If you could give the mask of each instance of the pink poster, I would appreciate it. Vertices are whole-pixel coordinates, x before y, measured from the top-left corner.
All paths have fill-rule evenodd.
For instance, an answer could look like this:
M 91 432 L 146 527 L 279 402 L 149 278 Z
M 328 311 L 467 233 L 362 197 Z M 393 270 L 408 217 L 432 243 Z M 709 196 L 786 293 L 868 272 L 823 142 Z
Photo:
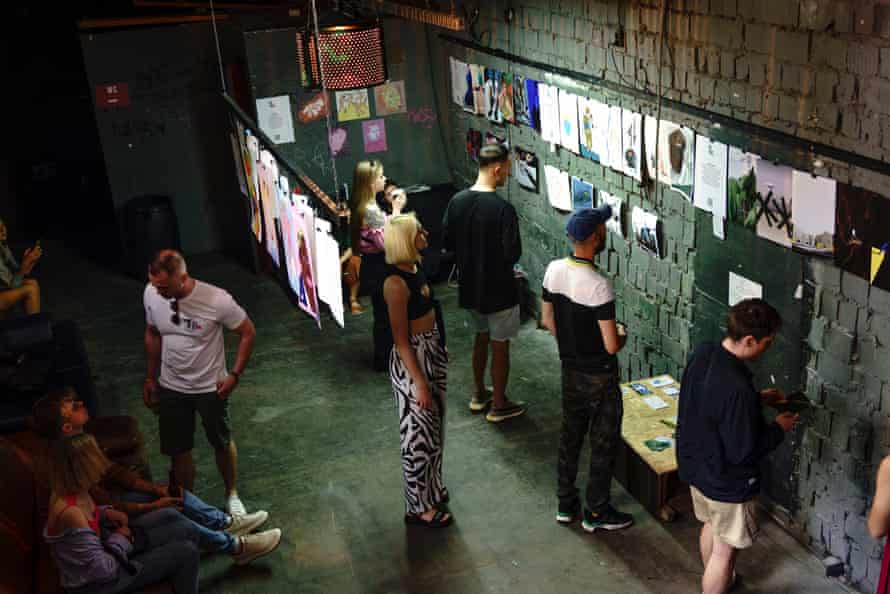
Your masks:
M 281 213 L 282 238 L 285 245 L 285 257 L 289 283 L 296 296 L 299 307 L 317 321 L 320 328 L 320 323 L 316 276 L 315 221 L 314 211 L 306 204 L 306 197 L 294 194 L 290 200 L 281 202 L 286 208 L 287 213 Z
M 264 150 L 261 154 L 260 162 L 258 167 L 260 196 L 262 206 L 263 222 L 263 227 L 265 231 L 265 238 L 266 248 L 276 266 L 280 265 L 275 222 L 277 211 L 277 190 L 273 173 L 274 158 Z
M 385 124 L 384 119 L 375 119 L 362 122 L 362 126 L 364 145 L 364 149 L 366 153 L 382 152 L 387 151 L 387 144 Z

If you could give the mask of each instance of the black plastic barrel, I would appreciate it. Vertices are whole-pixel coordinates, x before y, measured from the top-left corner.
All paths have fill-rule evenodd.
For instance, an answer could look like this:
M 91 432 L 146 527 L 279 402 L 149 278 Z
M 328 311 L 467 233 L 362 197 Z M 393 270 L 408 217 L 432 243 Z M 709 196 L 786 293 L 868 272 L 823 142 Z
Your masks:
M 176 215 L 170 198 L 166 196 L 146 195 L 130 199 L 122 209 L 122 226 L 124 251 L 122 262 L 126 274 L 145 280 L 148 265 L 152 257 L 158 250 L 168 248 L 181 250 L 180 237 Z

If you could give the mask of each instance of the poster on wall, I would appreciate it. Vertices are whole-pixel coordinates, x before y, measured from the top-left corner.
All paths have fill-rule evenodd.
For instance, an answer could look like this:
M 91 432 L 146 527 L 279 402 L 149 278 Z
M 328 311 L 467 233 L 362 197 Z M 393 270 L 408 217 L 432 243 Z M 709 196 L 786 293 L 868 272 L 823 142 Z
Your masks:
M 515 123 L 514 96 L 514 87 L 512 74 L 505 72 L 501 72 L 501 84 L 498 99 L 498 108 L 500 113 L 500 117 L 503 122 Z
M 624 174 L 638 181 L 641 181 L 642 137 L 642 115 L 627 109 L 622 109 L 621 117 L 622 135 L 621 148 L 622 146 L 622 169 Z
M 836 186 L 836 220 L 834 242 L 835 265 L 865 279 L 871 284 L 890 292 L 890 258 L 887 253 L 890 248 L 890 200 L 873 192 L 838 182 Z
M 775 164 L 764 159 L 757 161 L 756 170 L 756 195 L 759 203 L 758 208 L 759 214 L 756 230 L 758 236 L 765 238 L 785 247 L 791 247 L 792 230 L 791 225 L 792 199 L 792 186 L 793 168 Z
M 502 73 L 498 69 L 486 68 L 485 73 L 484 91 L 485 95 L 486 117 L 494 123 L 502 123 L 503 119 L 499 104 L 502 81 Z
M 404 81 L 392 81 L 374 88 L 375 108 L 375 112 L 378 117 L 407 112 L 407 104 Z
M 514 83 L 514 108 L 516 112 L 516 119 L 517 123 L 525 125 L 539 131 L 541 127 L 540 120 L 540 108 L 538 92 L 538 82 L 532 79 L 519 77 Z M 522 92 L 521 105 L 516 98 L 518 92 Z
M 298 201 L 295 219 L 295 228 L 296 234 L 294 246 L 287 246 L 296 252 L 297 284 L 295 291 L 299 307 L 316 320 L 317 324 L 321 328 L 317 293 L 315 256 L 316 252 L 314 244 L 315 232 L 315 218 L 314 211 L 304 201 Z
M 482 146 L 482 136 L 481 132 L 472 128 L 468 128 L 466 135 L 466 151 L 469 158 L 474 162 L 478 162 L 479 156 L 479 152 Z
M 567 149 L 577 154 L 580 152 L 579 146 L 578 127 L 578 96 L 559 89 L 558 95 L 560 119 L 560 144 Z
M 329 134 L 329 147 L 331 155 L 336 158 L 342 156 L 349 155 L 348 130 L 346 127 L 334 127 Z
M 541 83 L 538 86 L 541 126 L 541 136 L 544 141 L 553 144 L 559 144 L 561 139 L 561 123 L 559 109 L 559 90 L 555 87 Z
M 640 246 L 647 252 L 660 259 L 661 254 L 658 236 L 658 218 L 656 214 L 647 212 L 641 208 L 634 206 L 632 213 L 632 227 L 635 239 Z
M 329 112 L 326 92 L 322 91 L 305 102 L 300 107 L 298 113 L 298 119 L 301 124 L 307 124 L 327 117 Z
M 728 219 L 752 231 L 756 230 L 758 213 L 757 184 L 756 166 L 760 159 L 759 155 L 747 152 L 737 147 L 730 146 L 728 151 L 727 196 Z
M 298 270 L 296 244 L 297 231 L 296 226 L 296 213 L 295 198 L 296 194 L 282 197 L 279 202 L 279 215 L 282 241 L 284 249 L 285 268 L 287 273 L 288 283 L 292 290 L 296 293 L 298 285 Z
M 257 115 L 257 122 L 261 130 L 276 144 L 291 143 L 295 141 L 294 128 L 289 98 L 288 94 L 279 96 L 256 99 Z
M 727 145 L 698 134 L 696 140 L 694 174 L 694 184 L 695 188 L 694 201 L 696 207 L 725 219 L 726 207 L 728 152 Z
M 619 172 L 624 172 L 623 143 L 623 137 L 622 122 L 621 118 L 622 112 L 621 108 L 617 106 L 610 106 L 608 114 L 607 134 L 606 138 L 607 144 L 607 156 L 605 164 Z
M 618 235 L 623 238 L 624 234 L 622 221 L 623 219 L 622 214 L 623 202 L 622 198 L 612 195 L 604 191 L 599 191 L 600 200 L 599 205 L 607 204 L 611 207 L 612 213 L 611 217 L 606 223 L 607 230 Z
M 539 189 L 538 174 L 538 159 L 535 153 L 516 147 L 515 150 L 515 165 L 513 175 L 521 189 L 538 194 Z
M 762 285 L 735 273 L 730 270 L 728 282 L 728 305 L 733 306 L 745 299 L 763 299 L 763 290 Z
M 454 104 L 462 108 L 466 108 L 465 98 L 469 89 L 471 98 L 471 91 L 468 87 L 468 65 L 452 56 L 449 57 L 451 88 L 451 97 Z
M 591 184 L 576 176 L 571 176 L 572 208 L 574 211 L 593 207 L 594 188 Z
M 245 170 L 247 173 L 248 189 L 251 199 L 251 229 L 258 242 L 262 242 L 262 211 L 259 192 L 259 146 L 258 139 L 253 135 L 246 131 L 246 140 L 247 154 L 245 157 Z
M 836 181 L 830 178 L 821 177 L 795 170 L 792 176 L 792 246 L 795 250 L 814 255 L 825 256 L 832 256 L 834 252 L 833 242 L 836 205 Z
M 339 91 L 335 93 L 337 112 L 337 118 L 338 122 L 342 122 L 368 118 L 370 117 L 370 112 L 369 97 L 367 89 L 357 89 L 359 90 Z
M 608 145 L 607 138 L 608 132 L 609 106 L 597 100 L 581 97 L 578 104 L 580 136 L 580 154 L 585 157 L 594 161 L 605 163 L 608 153 Z
M 695 135 L 692 130 L 666 120 L 659 120 L 650 116 L 646 116 L 644 129 L 646 162 L 649 173 L 653 178 L 657 175 L 659 182 L 666 184 L 689 200 L 693 200 Z M 656 132 L 658 136 L 658 145 L 656 150 Z M 656 151 L 658 163 L 656 163 Z
M 259 174 L 260 201 L 262 206 L 264 235 L 266 249 L 276 266 L 280 266 L 275 220 L 277 213 L 277 198 L 276 179 L 273 174 L 274 157 L 269 152 L 264 150 L 260 153 Z
M 473 94 L 473 112 L 477 115 L 486 115 L 487 111 L 487 107 L 485 89 L 485 68 L 479 65 L 474 64 L 470 65 L 471 79 L 471 83 Z
M 385 120 L 381 119 L 365 120 L 362 124 L 363 140 L 365 153 L 383 152 L 388 150 L 385 124 Z
M 316 217 L 315 226 L 316 268 L 318 272 L 318 296 L 320 300 L 327 304 L 335 320 L 342 328 L 345 324 L 344 307 L 338 243 L 331 234 L 332 228 L 330 222 Z
M 570 181 L 568 173 L 562 171 L 557 168 L 550 165 L 544 165 L 549 203 L 554 208 L 563 211 L 572 211 L 572 199 Z

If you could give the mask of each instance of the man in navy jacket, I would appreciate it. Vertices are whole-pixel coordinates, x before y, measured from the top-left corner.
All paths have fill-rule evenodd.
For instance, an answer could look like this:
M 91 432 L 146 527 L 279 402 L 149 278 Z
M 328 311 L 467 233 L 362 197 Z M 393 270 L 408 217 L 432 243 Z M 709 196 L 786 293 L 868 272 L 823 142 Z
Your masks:
M 738 551 L 751 546 L 757 531 L 755 500 L 760 488 L 759 466 L 762 459 L 782 442 L 785 433 L 794 427 L 799 415 L 780 413 L 771 424 L 763 419 L 762 405 L 785 400 L 784 394 L 773 388 L 758 392 L 753 385 L 751 372 L 744 361 L 756 359 L 770 347 L 781 325 L 781 318 L 774 308 L 761 299 L 746 299 L 731 307 L 727 322 L 727 334 L 721 343 L 705 343 L 697 347 L 689 359 L 682 378 L 677 431 L 677 454 L 680 478 L 690 484 L 696 517 L 703 523 L 700 541 L 702 559 L 705 566 L 702 584 L 704 594 L 724 594 L 733 582 L 735 561 Z

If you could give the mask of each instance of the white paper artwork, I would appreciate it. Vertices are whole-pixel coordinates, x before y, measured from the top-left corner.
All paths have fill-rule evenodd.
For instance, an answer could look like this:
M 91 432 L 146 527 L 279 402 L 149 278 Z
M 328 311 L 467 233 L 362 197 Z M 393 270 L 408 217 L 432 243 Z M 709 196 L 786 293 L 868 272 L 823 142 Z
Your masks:
M 833 239 L 835 223 L 836 199 L 836 183 L 834 179 L 814 176 L 809 173 L 794 170 L 792 181 L 792 220 L 793 226 L 792 243 L 793 249 L 816 255 L 833 255 Z
M 698 135 L 696 139 L 695 180 L 695 196 L 694 203 L 696 207 L 724 218 L 726 211 L 728 147 L 723 143 Z
M 559 210 L 568 211 L 572 211 L 572 200 L 569 175 L 555 167 L 549 165 L 545 165 L 545 177 L 547 185 L 548 196 L 551 206 Z
M 729 274 L 728 305 L 733 306 L 744 299 L 755 298 L 762 298 L 763 294 L 762 285 L 730 271 Z
M 606 136 L 608 151 L 604 164 L 620 172 L 624 172 L 624 161 L 622 153 L 622 108 L 615 106 L 610 106 L 608 113 L 607 133 Z
M 624 174 L 641 182 L 642 142 L 642 115 L 626 109 L 622 109 L 622 162 Z
M 449 57 L 451 76 L 451 95 L 453 103 L 463 108 L 464 106 L 465 93 L 467 86 L 466 80 L 468 67 L 467 64 L 458 60 L 453 57 Z
M 622 222 L 622 198 L 610 194 L 602 190 L 599 192 L 600 200 L 599 204 L 609 204 L 612 210 L 612 216 L 606 223 L 606 227 L 608 231 L 615 233 L 624 238 Z
M 541 136 L 544 141 L 553 144 L 558 144 L 561 140 L 561 126 L 559 110 L 558 88 L 541 83 L 538 86 L 541 121 Z
M 315 242 L 317 253 L 316 258 L 318 282 L 318 297 L 329 306 L 331 313 L 335 320 L 343 328 L 345 324 L 343 295 L 341 281 L 341 273 L 339 255 L 339 244 L 331 234 L 331 225 L 328 221 L 319 218 L 315 219 Z
M 647 167 L 653 178 L 657 175 L 659 181 L 671 187 L 689 200 L 693 197 L 695 136 L 692 130 L 666 120 L 659 121 L 650 116 L 646 116 L 644 131 Z M 656 164 L 656 128 L 658 136 Z
M 261 130 L 276 144 L 291 143 L 295 141 L 294 129 L 289 96 L 283 95 L 279 96 L 256 99 L 258 124 Z
M 577 154 L 579 153 L 578 118 L 578 96 L 574 94 L 559 89 L 558 95 L 560 118 L 560 144 L 569 150 Z
M 580 154 L 588 159 L 605 164 L 608 157 L 607 133 L 609 106 L 594 99 L 579 97 L 578 102 L 578 109 L 580 140 Z

